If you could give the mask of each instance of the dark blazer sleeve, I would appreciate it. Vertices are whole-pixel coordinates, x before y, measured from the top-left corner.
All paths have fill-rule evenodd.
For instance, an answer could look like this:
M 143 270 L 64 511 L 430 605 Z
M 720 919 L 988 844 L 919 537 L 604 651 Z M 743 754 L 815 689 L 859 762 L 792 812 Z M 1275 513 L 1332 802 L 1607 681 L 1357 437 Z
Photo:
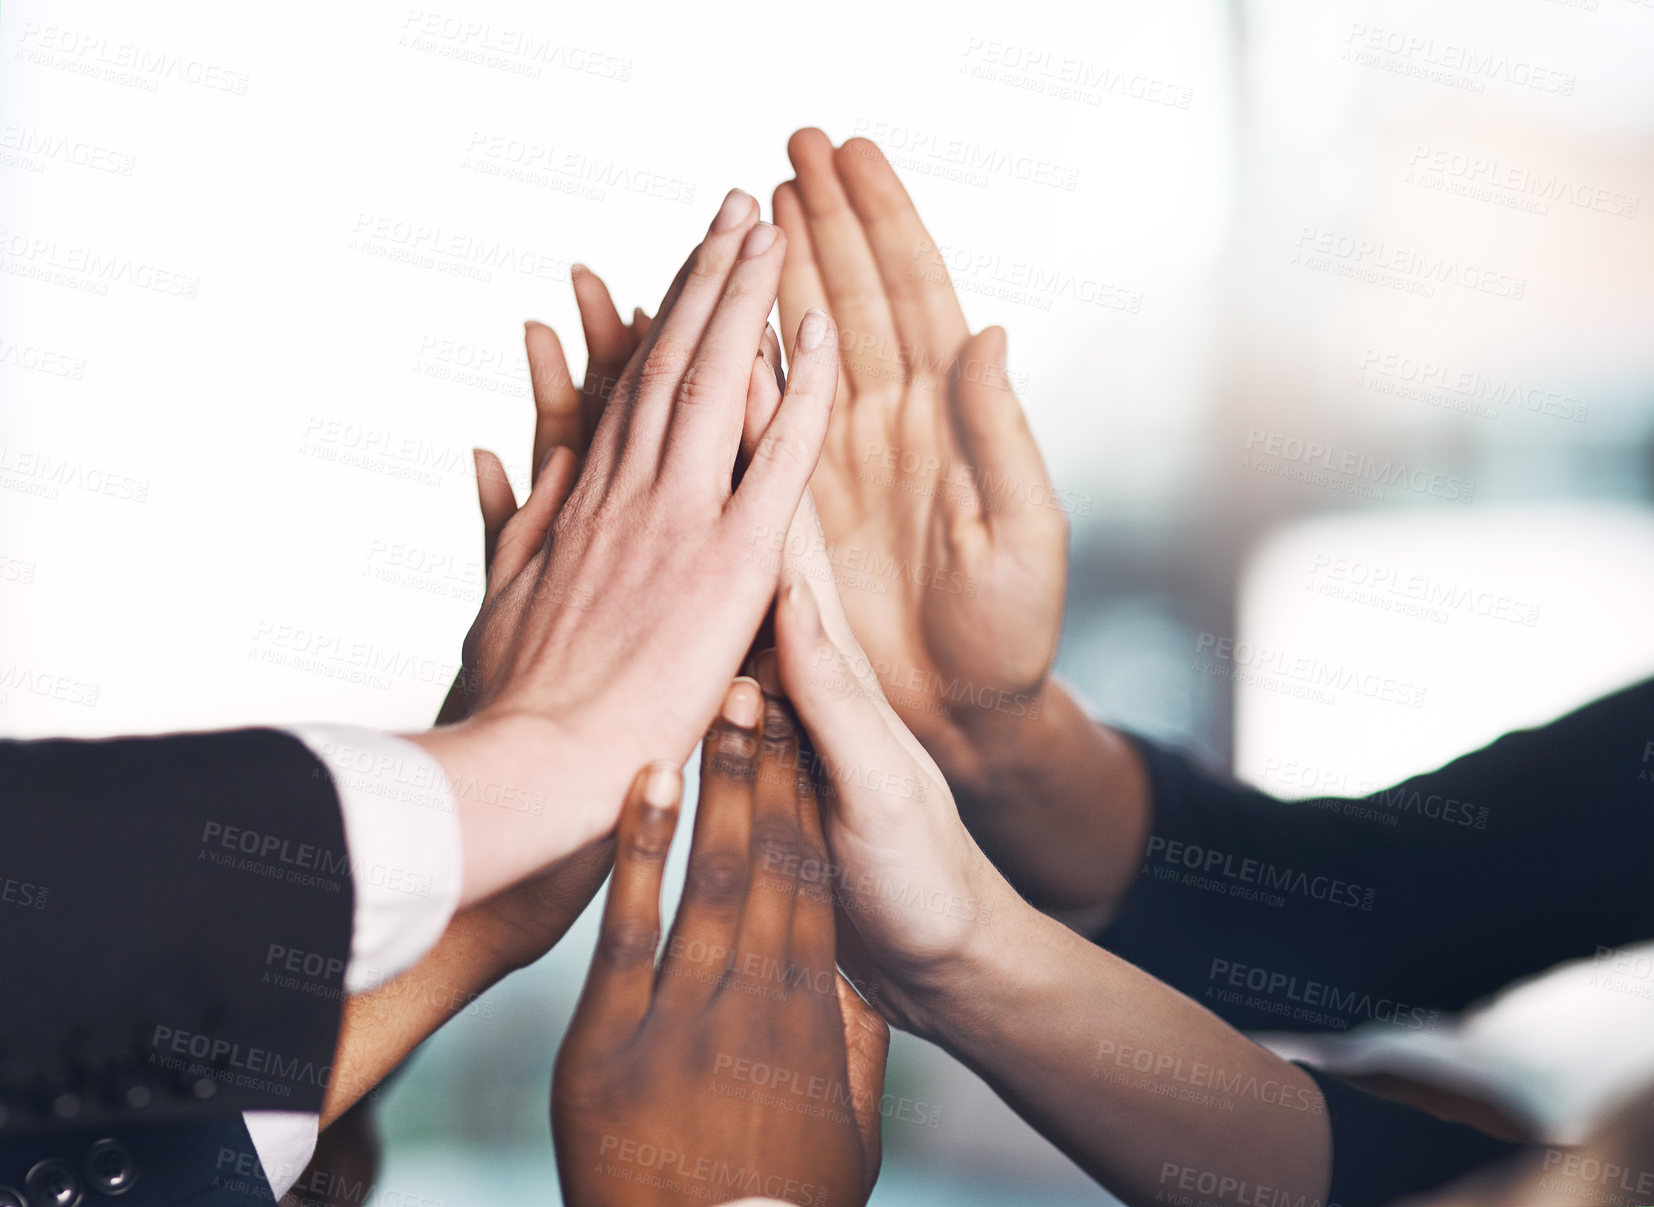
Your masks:
M 100 741 L 0 742 L 0 949 L 10 987 L 0 995 L 0 1131 L 12 1133 L 151 1123 L 206 1123 L 246 1109 L 318 1111 L 330 1072 L 351 942 L 353 895 L 340 806 L 327 770 L 296 737 L 269 729 Z
M 1283 801 L 1205 773 L 1177 754 L 1139 742 L 1149 777 L 1154 820 L 1140 875 L 1115 918 L 1096 941 L 1210 1008 L 1232 1024 L 1247 1029 L 1339 1031 L 1367 1022 L 1423 1030 L 1509 983 L 1557 964 L 1654 936 L 1654 680 L 1604 698 L 1541 728 L 1512 733 L 1441 768 L 1362 798 Z

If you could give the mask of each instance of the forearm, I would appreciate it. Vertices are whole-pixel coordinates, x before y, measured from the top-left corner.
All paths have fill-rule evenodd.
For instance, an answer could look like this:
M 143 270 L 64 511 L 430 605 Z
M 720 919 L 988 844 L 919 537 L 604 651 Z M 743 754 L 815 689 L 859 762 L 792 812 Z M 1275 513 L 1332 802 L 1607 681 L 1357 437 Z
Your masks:
M 324 1127 L 376 1087 L 429 1036 L 457 1014 L 476 1010 L 476 998 L 505 976 L 538 960 L 568 932 L 607 876 L 613 857 L 613 840 L 604 839 L 587 845 L 539 874 L 486 901 L 456 913 L 438 943 L 410 970 L 371 992 L 347 999 L 331 1079 L 320 1122 Z
M 485 904 L 456 913 L 439 942 L 414 967 L 372 991 L 346 998 L 331 1076 L 320 1116 L 320 1126 L 324 1128 L 373 1090 L 425 1040 L 453 1017 L 472 1008 L 480 995 L 517 966 L 498 941 Z
M 962 818 L 983 850 L 1019 891 L 1041 909 L 1064 910 L 1117 906 L 1138 874 L 1152 816 L 1146 773 L 1132 744 L 1120 734 L 1094 721 L 1060 683 L 1049 679 L 1034 700 L 1021 709 L 973 711 L 953 733 L 927 742 L 954 791 Z
M 1016 1111 L 1127 1204 L 1155 1202 L 1199 1188 L 1203 1199 L 1234 1202 L 1275 1201 L 1274 1190 L 1301 1201 L 1323 1201 L 1330 1176 L 1330 1131 L 1319 1089 L 1307 1074 L 1247 1040 L 1200 1006 L 1027 906 L 1014 906 L 986 922 L 966 967 L 915 1002 L 919 1030 L 985 1078 Z

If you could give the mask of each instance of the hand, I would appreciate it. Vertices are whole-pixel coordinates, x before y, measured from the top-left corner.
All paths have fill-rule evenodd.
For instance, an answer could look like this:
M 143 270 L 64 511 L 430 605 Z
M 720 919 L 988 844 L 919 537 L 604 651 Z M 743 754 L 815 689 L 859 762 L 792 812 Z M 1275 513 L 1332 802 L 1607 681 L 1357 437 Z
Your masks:
M 787 149 L 798 177 L 775 190 L 773 213 L 789 238 L 780 296 L 783 333 L 794 331 L 807 307 L 824 307 L 841 323 L 839 397 L 812 489 L 844 593 L 844 608 L 896 711 L 953 778 L 977 779 L 975 763 L 988 745 L 1013 746 L 1019 719 L 1038 712 L 1060 633 L 1066 571 L 1067 524 L 1024 416 L 1004 374 L 1005 333 L 995 326 L 971 335 L 939 252 L 896 175 L 873 142 L 855 138 L 836 150 L 821 131 L 807 128 L 794 134 Z
M 701 791 L 685 894 L 657 971 L 662 871 L 676 824 L 681 780 L 675 765 L 658 763 L 638 773 L 621 816 L 616 869 L 591 970 L 555 1067 L 552 1102 L 553 1137 L 566 1202 L 584 1207 L 707 1201 L 725 1195 L 762 1194 L 801 1204 L 862 1204 L 871 1191 L 880 1160 L 879 1121 L 889 1031 L 834 968 L 834 922 L 830 891 L 816 871 L 826 866 L 817 804 L 790 712 L 777 700 L 762 708 L 755 683 L 737 679 L 703 745 Z
M 535 422 L 530 461 L 535 481 L 554 447 L 566 448 L 581 462 L 610 393 L 648 329 L 649 317 L 635 309 L 632 324 L 623 323 L 601 278 L 578 264 L 571 275 L 588 353 L 583 383 L 577 390 L 560 339 L 551 327 L 532 321 L 525 325 L 525 344 L 535 407 Z M 472 917 L 456 919 L 458 931 L 493 954 L 490 968 L 495 978 L 535 962 L 567 932 L 607 877 L 612 859 L 613 839 L 602 838 L 555 862 L 546 870 L 471 908 Z M 438 717 L 438 724 L 458 723 L 471 713 L 479 680 L 472 668 L 484 662 L 485 621 L 505 584 L 517 576 L 533 552 L 549 539 L 552 516 L 541 512 L 514 529 L 503 558 L 498 556 L 501 536 L 519 509 L 506 472 L 495 453 L 476 451 L 478 498 L 484 526 L 484 563 L 488 579 L 483 607 L 465 640 L 462 667 Z
M 731 194 L 708 236 L 688 261 L 623 373 L 599 422 L 577 484 L 572 452 L 554 449 L 523 507 L 501 528 L 495 562 L 520 545 L 529 555 L 484 605 L 474 715 L 464 723 L 413 737 L 443 764 L 460 800 L 467 902 L 533 873 L 610 830 L 630 771 L 653 756 L 686 756 L 714 713 L 774 593 L 777 569 L 750 554 L 756 534 L 784 526 L 804 489 L 824 435 L 836 380 L 836 346 L 831 321 L 818 314 L 802 322 L 786 393 L 735 489 L 731 482 L 749 394 L 765 368 L 759 353 L 786 243 L 779 229 L 756 222 L 756 204 L 739 191 Z M 539 815 L 494 807 L 500 781 L 555 803 Z M 553 515 L 552 540 L 537 547 L 518 538 Z
M 925 1009 L 928 1000 L 952 993 L 987 933 L 986 922 L 1023 903 L 988 861 L 963 825 L 944 776 L 884 697 L 876 673 L 851 632 L 825 554 L 810 497 L 805 496 L 788 542 L 811 553 L 785 563 L 775 617 L 776 651 L 758 656 L 758 674 L 771 690 L 785 690 L 816 749 L 831 879 L 845 923 L 840 929 L 839 961 L 858 980 L 874 984 L 879 1011 L 897 1025 L 924 1036 L 931 1032 Z
M 631 325 L 623 322 L 602 279 L 580 264 L 570 274 L 589 356 L 582 385 L 576 389 L 559 336 L 551 327 L 532 321 L 525 324 L 525 344 L 536 414 L 530 461 L 532 487 L 555 447 L 567 448 L 581 464 L 604 406 L 651 322 L 641 309 L 635 310 Z M 503 531 L 519 509 L 504 467 L 494 453 L 479 449 L 474 452 L 479 507 L 483 518 L 486 585 L 483 607 L 464 641 L 461 669 L 438 715 L 437 724 L 457 723 L 472 712 L 479 680 L 475 669 L 483 660 L 482 647 L 489 607 L 505 584 L 515 578 L 533 552 L 549 538 L 551 515 L 536 516 L 538 522 L 515 531 L 506 562 L 496 571 L 496 554 Z

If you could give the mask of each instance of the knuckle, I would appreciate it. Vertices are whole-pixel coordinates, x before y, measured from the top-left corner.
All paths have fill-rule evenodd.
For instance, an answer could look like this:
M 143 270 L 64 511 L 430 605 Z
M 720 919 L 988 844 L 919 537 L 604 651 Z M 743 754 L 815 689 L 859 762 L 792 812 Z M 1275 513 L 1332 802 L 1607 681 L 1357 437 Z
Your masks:
M 711 376 L 705 370 L 705 366 L 698 363 L 690 363 L 683 371 L 677 386 L 675 398 L 676 404 L 681 407 L 701 406 L 717 401 L 715 388 Z
M 805 849 L 801 833 L 795 822 L 779 817 L 763 817 L 755 822 L 751 841 L 758 865 L 769 871 L 796 873 L 801 866 Z
M 663 863 L 671 848 L 672 829 L 664 810 L 654 810 L 659 816 L 644 820 L 630 836 L 627 843 L 626 856 L 632 862 L 653 868 Z
M 672 341 L 662 339 L 655 344 L 638 369 L 636 390 L 632 393 L 640 393 L 646 389 L 659 389 L 663 384 L 675 386 L 690 365 L 692 351 Z
M 692 860 L 687 879 L 688 888 L 696 901 L 708 906 L 724 906 L 736 904 L 743 899 L 749 880 L 748 860 L 741 854 L 727 850 L 707 852 L 698 860 Z
M 697 282 L 721 281 L 728 271 L 732 257 L 706 242 L 696 248 L 689 265 L 688 279 Z
M 604 928 L 598 950 L 612 967 L 620 969 L 634 968 L 646 962 L 653 962 L 660 934 L 657 929 L 631 920 L 626 920 Z

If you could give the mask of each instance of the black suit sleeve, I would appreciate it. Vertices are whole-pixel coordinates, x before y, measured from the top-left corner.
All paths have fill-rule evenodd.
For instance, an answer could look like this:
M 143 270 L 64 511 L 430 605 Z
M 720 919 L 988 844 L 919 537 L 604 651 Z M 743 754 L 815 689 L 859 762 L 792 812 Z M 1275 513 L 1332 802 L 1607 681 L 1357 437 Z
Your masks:
M 337 1036 L 351 936 L 353 896 L 340 807 L 327 770 L 297 738 L 268 729 L 100 741 L 0 742 L 0 942 L 10 988 L 0 995 L 0 1129 L 11 1132 L 141 1123 L 202 1122 L 246 1109 L 319 1110 Z
M 1206 775 L 1178 755 L 1138 742 L 1148 770 L 1154 819 L 1140 875 L 1113 922 L 1096 937 L 1100 943 L 1245 1029 L 1338 1031 L 1369 1021 L 1414 1030 L 1436 1026 L 1442 1012 L 1458 1011 L 1509 983 L 1563 962 L 1654 935 L 1654 680 L 1593 703 L 1545 727 L 1510 734 L 1437 770 L 1358 800 L 1333 798 L 1288 802 Z
M 1439 769 L 1358 800 L 1333 798 L 1288 802 L 1206 775 L 1180 756 L 1139 741 L 1149 777 L 1154 819 L 1141 873 L 1115 919 L 1096 940 L 1245 1030 L 1341 1031 L 1364 1024 L 1427 1030 L 1518 978 L 1654 935 L 1654 680 L 1609 696 L 1541 728 L 1510 734 Z M 1507 1149 L 1475 1132 L 1316 1075 L 1327 1101 L 1334 1139 L 1334 1201 L 1349 1207 L 1436 1185 Z

